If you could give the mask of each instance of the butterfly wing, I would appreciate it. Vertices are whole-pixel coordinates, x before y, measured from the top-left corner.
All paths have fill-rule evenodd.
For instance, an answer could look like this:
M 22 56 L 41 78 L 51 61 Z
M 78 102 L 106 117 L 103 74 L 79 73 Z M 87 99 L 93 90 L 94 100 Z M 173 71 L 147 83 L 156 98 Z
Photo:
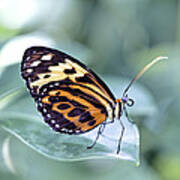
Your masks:
M 101 123 L 106 120 L 107 117 L 113 118 L 114 111 L 115 99 L 109 89 L 97 75 L 83 64 L 77 60 L 70 56 L 62 52 L 52 49 L 44 47 L 31 47 L 25 51 L 21 68 L 22 76 L 26 81 L 27 86 L 31 94 L 35 99 L 38 104 L 38 109 L 42 114 L 45 120 L 54 130 L 71 134 L 76 134 L 86 132 L 92 129 Z

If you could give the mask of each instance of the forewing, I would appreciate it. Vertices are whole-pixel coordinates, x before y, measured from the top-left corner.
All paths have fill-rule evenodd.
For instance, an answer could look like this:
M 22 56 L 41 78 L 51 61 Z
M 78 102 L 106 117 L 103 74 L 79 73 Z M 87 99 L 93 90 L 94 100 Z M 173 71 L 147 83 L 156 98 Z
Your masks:
M 90 88 L 97 92 L 106 98 L 109 102 L 113 104 L 115 101 L 115 99 L 113 95 L 109 89 L 101 79 L 91 70 L 74 58 L 60 51 L 44 47 L 32 47 L 28 49 L 27 49 L 24 55 L 21 69 L 22 71 L 22 75 L 26 80 L 28 84 L 27 84 L 33 94 L 38 93 L 38 91 L 41 87 L 49 82 L 56 81 L 60 81 L 65 79 L 68 78 L 73 82 L 80 84 L 81 84 Z

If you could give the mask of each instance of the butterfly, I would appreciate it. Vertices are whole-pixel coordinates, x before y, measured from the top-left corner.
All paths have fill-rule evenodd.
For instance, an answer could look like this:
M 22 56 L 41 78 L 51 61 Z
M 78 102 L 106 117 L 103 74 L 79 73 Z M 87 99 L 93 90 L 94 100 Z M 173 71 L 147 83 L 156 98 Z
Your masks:
M 130 106 L 134 105 L 134 101 L 128 97 L 127 92 L 130 87 L 144 72 L 141 71 L 131 82 L 124 92 L 122 98 L 116 99 L 108 87 L 94 72 L 78 60 L 63 52 L 46 47 L 38 46 L 28 48 L 25 52 L 21 65 L 21 74 L 26 83 L 31 95 L 37 104 L 37 109 L 42 115 L 46 123 L 56 132 L 70 134 L 80 134 L 85 133 L 99 126 L 97 136 L 93 144 L 87 148 L 92 148 L 96 143 L 99 137 L 103 132 L 106 125 L 114 122 L 115 119 L 119 120 L 120 124 L 122 128 L 117 150 L 118 154 L 120 150 L 120 145 L 124 132 L 125 128 L 120 118 L 124 110 L 127 117 L 126 105 Z

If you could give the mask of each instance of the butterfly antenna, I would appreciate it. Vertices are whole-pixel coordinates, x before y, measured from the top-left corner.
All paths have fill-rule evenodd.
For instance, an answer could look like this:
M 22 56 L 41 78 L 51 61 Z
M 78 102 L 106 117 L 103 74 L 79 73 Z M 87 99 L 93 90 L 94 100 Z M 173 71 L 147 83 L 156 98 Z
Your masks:
M 132 80 L 124 91 L 123 94 L 123 98 L 127 93 L 127 92 L 132 85 L 133 84 L 145 73 L 148 69 L 156 63 L 162 60 L 167 59 L 169 58 L 165 56 L 160 56 L 158 57 L 157 57 L 154 59 L 148 64 L 137 74 L 135 78 L 132 79 Z

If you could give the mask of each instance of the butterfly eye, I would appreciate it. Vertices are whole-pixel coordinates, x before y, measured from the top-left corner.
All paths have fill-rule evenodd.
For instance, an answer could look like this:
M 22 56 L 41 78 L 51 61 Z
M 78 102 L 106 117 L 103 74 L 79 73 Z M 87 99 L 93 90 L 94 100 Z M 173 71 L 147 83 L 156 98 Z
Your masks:
M 134 105 L 134 100 L 130 98 L 129 99 L 127 95 L 123 97 L 122 96 L 122 100 L 124 104 L 128 104 L 126 105 L 130 107 Z
M 128 96 L 127 95 L 123 97 L 122 98 L 123 103 L 125 103 L 126 104 L 128 100 Z

